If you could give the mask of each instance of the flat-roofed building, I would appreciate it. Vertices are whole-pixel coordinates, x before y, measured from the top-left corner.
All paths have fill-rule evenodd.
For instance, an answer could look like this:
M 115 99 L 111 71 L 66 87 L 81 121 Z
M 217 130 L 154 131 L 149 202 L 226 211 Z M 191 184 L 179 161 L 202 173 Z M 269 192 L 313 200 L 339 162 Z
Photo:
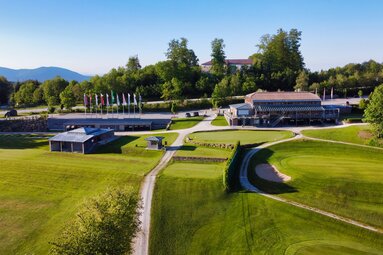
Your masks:
M 301 123 L 305 123 L 309 124 L 312 122 L 337 121 L 339 117 L 339 108 L 324 108 L 321 104 L 321 99 L 315 94 L 308 92 L 255 92 L 245 96 L 245 103 L 242 104 L 230 105 L 230 109 L 226 116 L 231 125 L 246 125 L 269 126 L 273 127 L 279 124 L 287 124 L 292 123 L 296 124 Z
M 91 153 L 95 148 L 99 146 L 110 142 L 115 139 L 114 130 L 110 129 L 88 128 L 79 128 L 73 130 L 61 133 L 54 136 L 49 139 L 50 151 L 69 152 L 84 153 Z

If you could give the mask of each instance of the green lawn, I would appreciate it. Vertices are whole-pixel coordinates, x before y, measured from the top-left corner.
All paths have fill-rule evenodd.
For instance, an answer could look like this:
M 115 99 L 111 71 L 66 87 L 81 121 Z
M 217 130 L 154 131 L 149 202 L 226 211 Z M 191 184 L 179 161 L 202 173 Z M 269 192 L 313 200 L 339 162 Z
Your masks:
M 319 215 L 312 212 L 269 199 L 253 193 L 236 193 L 228 194 L 223 191 L 221 175 L 223 169 L 214 164 L 192 164 L 188 167 L 185 163 L 173 163 L 161 173 L 157 181 L 153 201 L 153 209 L 150 242 L 150 254 L 277 254 L 380 254 L 383 249 L 382 236 L 378 234 Z
M 249 169 L 250 175 L 255 185 L 266 191 L 297 201 L 363 222 L 372 225 L 383 228 L 383 151 L 377 149 L 314 141 L 299 140 L 275 145 L 257 153 Z M 292 180 L 284 184 L 280 184 L 261 180 L 254 173 L 255 164 L 269 162 L 277 167 L 279 171 L 292 177 Z
M 172 123 L 170 127 L 170 130 L 174 130 L 190 128 L 194 126 L 204 119 L 204 117 L 200 116 L 198 117 L 180 118 L 174 118 L 172 119 Z
M 48 242 L 54 240 L 64 225 L 74 217 L 77 210 L 84 200 L 104 191 L 108 187 L 122 185 L 129 185 L 137 189 L 144 175 L 154 167 L 162 155 L 163 151 L 148 151 L 141 147 L 136 147 L 135 144 L 141 145 L 143 137 L 123 137 L 95 153 L 86 155 L 56 152 L 52 153 L 48 151 L 48 144 L 46 139 L 34 138 L 19 136 L 0 136 L 0 224 L 1 228 L 0 235 L 0 254 L 47 254 L 50 246 Z M 164 134 L 170 142 L 175 140 L 177 134 Z
M 339 128 L 321 129 L 305 130 L 301 132 L 306 136 L 323 139 L 339 141 L 354 143 L 361 144 L 366 144 L 370 140 L 372 135 L 370 126 L 366 125 L 354 125 L 356 126 L 351 126 L 343 128 Z
M 220 115 L 222 116 L 218 116 L 210 123 L 214 126 L 227 126 L 229 125 L 224 116 Z
M 225 131 L 203 132 L 190 133 L 189 138 L 195 141 L 205 142 L 212 143 L 234 143 L 239 140 L 242 145 L 247 144 L 259 144 L 264 143 L 270 141 L 275 141 L 291 137 L 293 136 L 292 132 L 288 131 L 262 131 L 240 130 L 229 130 Z
M 181 149 L 176 152 L 176 156 L 184 156 L 197 157 L 226 158 L 230 155 L 231 151 L 232 150 L 225 149 L 215 148 L 196 146 L 188 144 L 183 146 L 182 145 Z

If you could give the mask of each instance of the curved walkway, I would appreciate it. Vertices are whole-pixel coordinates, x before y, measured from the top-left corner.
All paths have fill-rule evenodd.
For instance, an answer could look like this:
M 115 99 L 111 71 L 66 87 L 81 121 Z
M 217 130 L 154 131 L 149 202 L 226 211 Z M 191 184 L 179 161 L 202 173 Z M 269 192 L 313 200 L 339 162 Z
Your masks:
M 251 183 L 248 178 L 248 169 L 249 163 L 252 157 L 258 152 L 262 149 L 269 147 L 273 145 L 286 142 L 303 138 L 313 140 L 337 143 L 349 145 L 354 145 L 362 147 L 375 148 L 375 147 L 356 144 L 344 142 L 340 142 L 329 140 L 313 138 L 307 137 L 299 134 L 295 136 L 295 137 L 274 142 L 264 144 L 260 146 L 251 149 L 245 156 L 241 165 L 240 172 L 240 183 L 243 188 L 248 191 L 257 193 L 264 196 L 290 205 L 308 210 L 331 218 L 366 229 L 372 231 L 383 234 L 383 230 L 348 218 L 341 216 L 313 207 L 293 201 L 274 195 L 272 195 L 260 190 Z M 377 149 L 382 149 L 381 147 Z

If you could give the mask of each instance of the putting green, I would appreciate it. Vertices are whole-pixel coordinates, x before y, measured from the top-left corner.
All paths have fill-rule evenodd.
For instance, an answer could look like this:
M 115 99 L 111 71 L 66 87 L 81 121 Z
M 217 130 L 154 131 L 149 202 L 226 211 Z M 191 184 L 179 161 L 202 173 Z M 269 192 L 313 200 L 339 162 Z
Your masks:
M 275 145 L 265 149 L 256 154 L 249 168 L 250 177 L 254 184 L 263 190 L 325 210 L 382 228 L 383 224 L 383 196 L 383 154 L 383 150 L 363 148 L 356 146 L 310 141 L 299 140 Z M 256 176 L 254 169 L 255 165 L 260 163 L 269 163 L 275 165 L 280 172 L 292 177 L 292 180 L 286 183 L 274 183 L 263 180 Z

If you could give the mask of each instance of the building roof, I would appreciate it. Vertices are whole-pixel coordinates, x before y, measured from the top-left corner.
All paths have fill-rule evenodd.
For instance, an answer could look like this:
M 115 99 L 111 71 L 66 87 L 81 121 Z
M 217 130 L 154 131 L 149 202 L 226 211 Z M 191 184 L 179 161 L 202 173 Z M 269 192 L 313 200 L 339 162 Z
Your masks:
M 297 106 L 281 105 L 277 106 L 271 105 L 258 105 L 254 107 L 256 108 L 255 109 L 260 112 L 310 112 L 308 111 L 315 112 L 320 112 L 324 111 L 324 108 L 321 106 Z
M 152 136 L 145 138 L 146 141 L 153 141 L 158 142 L 162 141 L 164 137 Z
M 74 142 L 80 142 L 82 143 L 96 136 L 107 133 L 113 131 L 112 129 L 108 129 L 90 128 L 80 128 L 61 133 L 54 136 L 49 139 L 51 141 Z
M 253 63 L 254 62 L 250 59 L 226 59 L 225 61 L 226 65 L 252 65 Z M 203 63 L 200 65 L 208 65 L 208 66 L 212 65 L 212 61 L 208 61 L 208 62 Z
M 235 104 L 229 105 L 230 108 L 241 109 L 252 109 L 252 106 L 250 104 L 246 103 L 237 103 L 239 104 Z
M 319 96 L 309 92 L 256 92 L 246 95 L 246 98 L 250 98 L 254 101 L 307 101 L 321 101 L 321 100 Z

